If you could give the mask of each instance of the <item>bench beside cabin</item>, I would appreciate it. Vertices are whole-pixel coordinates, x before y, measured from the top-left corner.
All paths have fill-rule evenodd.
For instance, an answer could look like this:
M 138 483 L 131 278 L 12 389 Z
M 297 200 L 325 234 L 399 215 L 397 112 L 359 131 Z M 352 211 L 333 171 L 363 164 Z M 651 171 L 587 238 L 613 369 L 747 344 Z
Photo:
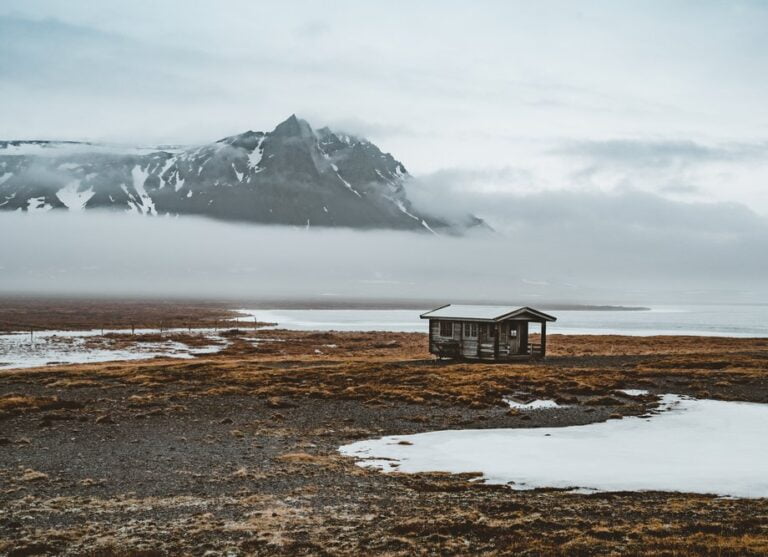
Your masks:
M 546 356 L 546 323 L 557 321 L 555 317 L 529 307 L 514 308 L 501 306 L 458 305 L 448 304 L 420 315 L 421 319 L 429 319 L 429 352 L 441 358 L 460 358 L 501 361 Z M 531 323 L 539 324 L 540 332 L 539 342 L 534 343 L 529 341 Z

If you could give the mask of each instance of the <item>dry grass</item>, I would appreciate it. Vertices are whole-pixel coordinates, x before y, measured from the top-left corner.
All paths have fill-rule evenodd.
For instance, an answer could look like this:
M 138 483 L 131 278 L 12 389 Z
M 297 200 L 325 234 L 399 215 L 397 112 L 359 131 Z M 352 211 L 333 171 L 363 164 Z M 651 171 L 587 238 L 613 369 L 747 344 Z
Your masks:
M 326 462 L 326 458 L 302 452 L 298 452 L 294 453 L 287 453 L 280 456 L 279 459 L 284 462 L 303 464 L 322 464 Z
M 365 499 L 362 492 L 333 503 L 317 504 L 312 488 L 281 498 L 255 493 L 213 499 L 193 496 L 133 498 L 65 497 L 39 500 L 34 509 L 54 517 L 70 515 L 74 509 L 98 518 L 84 524 L 70 523 L 66 528 L 36 531 L 36 539 L 28 543 L 48 543 L 52 551 L 63 546 L 78 554 L 137 555 L 150 546 L 162 554 L 196 554 L 205 543 L 238 554 L 277 555 L 539 555 L 555 556 L 640 555 L 657 557 L 718 556 L 762 556 L 768 552 L 768 503 L 671 494 L 573 496 L 554 491 L 514 492 L 503 488 L 472 485 L 467 477 L 423 474 L 392 479 L 393 497 L 380 502 Z M 8 510 L 28 512 L 30 501 L 12 502 Z M 160 522 L 150 517 L 157 510 L 174 517 Z M 249 478 L 248 470 L 240 469 L 232 475 L 239 479 Z M 125 524 L 126 513 L 130 513 L 131 521 Z
M 0 419 L 6 418 L 24 413 L 42 410 L 48 410 L 72 406 L 72 403 L 62 402 L 56 396 L 46 397 L 34 396 L 12 393 L 0 397 Z
M 24 482 L 33 482 L 46 480 L 48 479 L 48 475 L 42 472 L 30 469 L 25 469 L 18 479 Z
M 420 404 L 484 406 L 500 405 L 503 397 L 518 391 L 532 398 L 551 398 L 565 402 L 595 405 L 629 402 L 620 398 L 604 399 L 619 389 L 652 385 L 660 377 L 675 380 L 678 389 L 723 398 L 741 397 L 751 383 L 767 379 L 768 341 L 760 339 L 719 339 L 688 337 L 551 336 L 551 356 L 544 361 L 507 364 L 458 362 L 436 363 L 425 352 L 425 335 L 404 333 L 315 333 L 280 331 L 246 332 L 231 336 L 231 345 L 220 353 L 191 360 L 162 359 L 42 368 L 31 371 L 7 371 L 0 374 L 12 378 L 35 374 L 37 379 L 65 389 L 95 384 L 141 386 L 157 391 L 171 390 L 175 395 L 238 394 L 270 398 L 270 404 L 277 408 L 304 397 L 361 399 L 371 403 L 401 401 Z M 386 342 L 397 342 L 398 348 L 381 347 Z M 21 401 L 17 403 L 34 408 L 34 403 Z
M 211 326 L 217 322 L 238 316 L 227 305 L 214 303 L 154 300 L 150 301 L 121 300 L 71 299 L 47 299 L 19 297 L 15 298 L 0 298 L 0 332 L 35 329 L 77 330 L 107 328 L 129 328 L 133 325 L 137 328 L 178 328 Z

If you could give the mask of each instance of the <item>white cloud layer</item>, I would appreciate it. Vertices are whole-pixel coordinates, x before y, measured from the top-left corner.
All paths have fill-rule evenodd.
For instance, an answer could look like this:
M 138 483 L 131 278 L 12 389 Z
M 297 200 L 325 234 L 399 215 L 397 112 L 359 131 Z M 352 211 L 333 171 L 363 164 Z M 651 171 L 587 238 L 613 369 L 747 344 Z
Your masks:
M 626 199 L 598 196 L 587 199 L 557 193 L 508 200 L 506 211 L 515 226 L 505 234 L 483 234 L 462 238 L 435 237 L 426 233 L 366 232 L 338 229 L 313 230 L 228 224 L 192 218 L 139 217 L 112 213 L 24 215 L 11 213 L 0 218 L 0 237 L 13 239 L 0 244 L 0 292 L 96 295 L 204 296 L 210 298 L 264 299 L 268 298 L 458 300 L 524 302 L 638 303 L 765 300 L 768 261 L 753 254 L 768 252 L 768 236 L 764 222 L 743 209 L 713 206 L 701 214 L 696 207 L 671 203 L 642 193 Z

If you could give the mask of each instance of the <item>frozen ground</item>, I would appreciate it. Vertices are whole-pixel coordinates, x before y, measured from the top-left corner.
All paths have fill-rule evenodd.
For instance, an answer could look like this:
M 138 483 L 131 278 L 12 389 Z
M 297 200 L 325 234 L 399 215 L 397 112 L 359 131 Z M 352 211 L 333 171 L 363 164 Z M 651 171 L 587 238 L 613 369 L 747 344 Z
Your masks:
M 587 425 L 553 428 L 465 430 L 449 430 L 402 436 L 392 436 L 353 443 L 339 448 L 342 454 L 360 459 L 360 466 L 410 473 L 433 471 L 456 473 L 482 472 L 487 483 L 509 484 L 518 489 L 545 487 L 582 489 L 604 491 L 676 491 L 740 497 L 768 497 L 768 444 L 765 439 L 768 428 L 768 404 L 691 399 L 675 395 L 663 395 L 658 412 L 649 417 L 632 417 Z
M 558 320 L 547 327 L 550 334 L 614 334 L 640 336 L 667 335 L 723 336 L 732 337 L 768 337 L 768 305 L 743 306 L 735 305 L 699 305 L 695 306 L 657 306 L 648 311 L 551 310 Z M 311 309 L 240 309 L 242 322 L 254 321 L 277 323 L 278 328 L 295 330 L 348 331 L 372 331 L 427 332 L 427 322 L 418 317 L 430 307 L 422 310 Z
M 550 409 L 559 408 L 560 406 L 556 401 L 544 399 L 531 401 L 527 403 L 519 402 L 509 398 L 503 400 L 511 408 L 522 410 Z
M 170 339 L 156 342 L 133 342 L 128 346 L 112 347 L 113 342 L 99 330 L 79 331 L 44 331 L 31 333 L 14 333 L 0 335 L 0 369 L 37 367 L 54 364 L 66 364 L 144 359 L 160 356 L 183 358 L 191 358 L 196 355 L 217 352 L 227 345 L 227 341 L 221 337 L 213 330 L 193 330 L 192 334 L 203 334 L 210 342 L 209 346 L 192 348 L 182 343 Z M 157 330 L 137 330 L 135 332 L 138 341 L 143 334 L 157 334 Z M 187 329 L 167 331 L 167 334 L 179 333 L 188 334 Z
M 427 322 L 419 319 L 420 312 L 416 310 L 286 310 L 278 309 L 267 310 L 255 309 L 238 309 L 242 315 L 240 319 L 244 324 L 254 320 L 277 324 L 277 328 L 304 331 L 378 331 L 401 332 L 427 332 Z
M 649 394 L 649 391 L 648 391 L 644 389 L 622 389 L 618 391 L 629 396 L 643 396 Z

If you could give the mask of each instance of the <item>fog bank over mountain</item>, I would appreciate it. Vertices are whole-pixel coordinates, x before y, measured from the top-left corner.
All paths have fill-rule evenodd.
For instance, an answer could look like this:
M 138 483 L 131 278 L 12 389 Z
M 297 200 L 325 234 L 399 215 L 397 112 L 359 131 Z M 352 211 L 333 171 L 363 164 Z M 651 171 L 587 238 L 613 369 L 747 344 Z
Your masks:
M 706 212 L 677 206 L 639 195 L 622 200 L 595 197 L 587 200 L 533 196 L 511 203 L 514 225 L 497 234 L 474 234 L 461 238 L 407 232 L 248 226 L 194 218 L 149 218 L 113 213 L 24 215 L 7 213 L 0 221 L 0 234 L 5 240 L 0 247 L 0 294 L 17 293 L 178 297 L 195 296 L 218 299 L 316 298 L 321 300 L 350 299 L 508 300 L 518 303 L 566 302 L 571 303 L 624 303 L 743 302 L 766 301 L 767 259 L 754 255 L 768 253 L 766 223 L 743 208 L 711 206 Z M 710 233 L 699 230 L 706 219 Z

